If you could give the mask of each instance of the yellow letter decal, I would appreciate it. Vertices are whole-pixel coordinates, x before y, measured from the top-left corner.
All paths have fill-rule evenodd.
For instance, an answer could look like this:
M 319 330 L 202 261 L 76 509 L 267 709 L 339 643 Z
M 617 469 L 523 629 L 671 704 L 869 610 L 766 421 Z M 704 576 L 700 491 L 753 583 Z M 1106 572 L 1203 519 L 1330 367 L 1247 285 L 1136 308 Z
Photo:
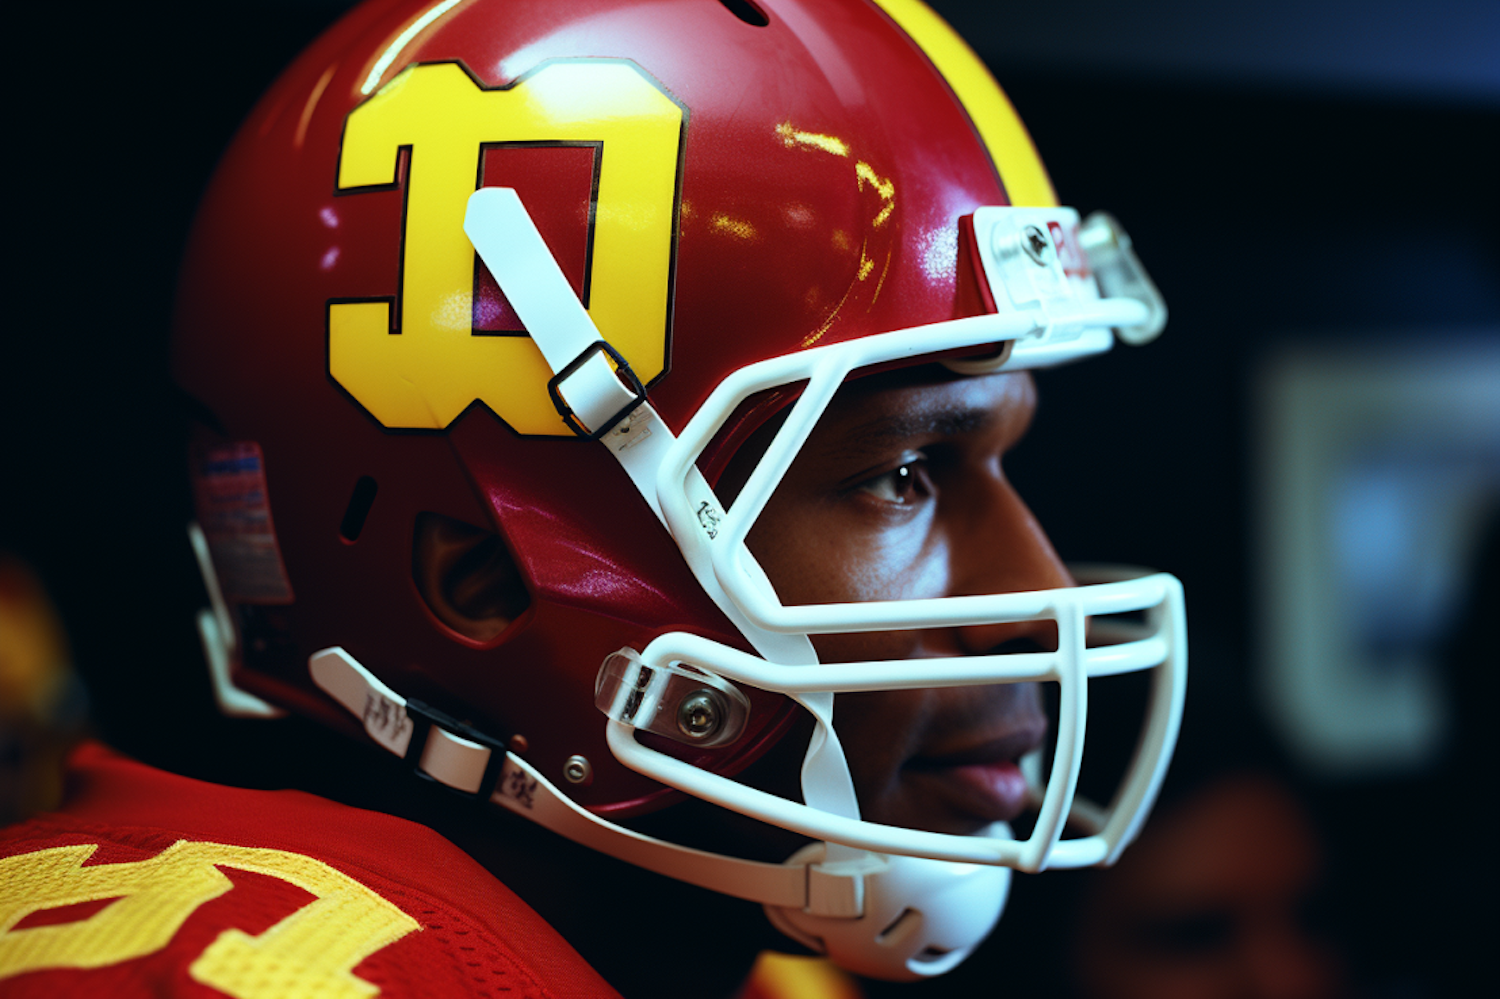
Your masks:
M 394 184 L 399 150 L 409 146 L 399 324 L 393 326 L 388 302 L 334 302 L 329 307 L 329 363 L 332 376 L 385 427 L 442 429 L 477 399 L 518 431 L 527 434 L 567 434 L 544 388 L 552 373 L 529 337 L 472 336 L 472 285 L 476 256 L 461 227 L 468 197 L 475 190 L 482 144 L 599 143 L 589 311 L 602 336 L 621 351 L 644 382 L 664 368 L 682 110 L 636 67 L 626 61 L 551 62 L 506 90 L 484 90 L 456 63 L 417 65 L 401 73 L 347 118 L 337 183 L 341 191 Z
M 262 999 L 313 994 L 341 999 L 369 999 L 380 990 L 353 974 L 353 968 L 370 955 L 421 927 L 416 921 L 370 889 L 319 860 L 290 852 L 182 840 L 147 861 L 81 867 L 97 848 L 92 845 L 61 847 L 0 859 L 0 978 L 47 968 L 97 968 L 148 955 L 162 949 L 197 908 L 234 887 L 216 865 L 263 874 L 288 882 L 317 897 L 255 938 L 237 929 L 224 930 L 188 969 L 194 979 L 240 999 Z M 113 898 L 117 900 L 83 921 L 15 930 L 10 928 L 32 912 Z

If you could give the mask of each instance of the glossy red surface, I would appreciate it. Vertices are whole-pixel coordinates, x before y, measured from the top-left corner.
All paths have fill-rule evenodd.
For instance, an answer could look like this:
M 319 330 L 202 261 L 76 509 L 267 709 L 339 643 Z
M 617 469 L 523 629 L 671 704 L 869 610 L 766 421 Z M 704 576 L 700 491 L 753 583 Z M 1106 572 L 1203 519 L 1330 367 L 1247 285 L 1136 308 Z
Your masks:
M 219 418 L 230 440 L 256 440 L 264 451 L 271 504 L 297 602 L 285 611 L 290 643 L 279 655 L 250 653 L 243 685 L 347 728 L 349 719 L 312 687 L 304 665 L 310 651 L 340 644 L 395 689 L 502 734 L 524 733 L 532 762 L 586 805 L 604 810 L 636 810 L 660 798 L 660 787 L 616 765 L 603 743 L 603 718 L 592 705 L 594 676 L 606 654 L 671 628 L 744 645 L 695 583 L 670 539 L 603 446 L 570 439 L 520 437 L 479 404 L 441 433 L 384 430 L 328 375 L 329 300 L 398 295 L 404 189 L 336 195 L 336 170 L 346 117 L 367 98 L 361 89 L 386 55 L 382 84 L 413 63 L 459 61 L 486 87 L 504 87 L 550 58 L 631 59 L 685 109 L 667 371 L 651 387 L 652 402 L 679 429 L 721 378 L 743 364 L 810 346 L 953 317 L 983 306 L 958 288 L 958 219 L 980 205 L 1007 203 L 995 171 L 962 107 L 918 48 L 876 6 L 862 1 L 761 0 L 770 25 L 753 27 L 708 0 L 462 2 L 398 45 L 429 4 L 398 0 L 359 7 L 321 38 L 277 81 L 240 130 L 204 200 L 184 265 L 176 328 L 176 377 Z M 434 511 L 502 531 L 534 595 L 531 611 L 488 648 L 460 639 L 436 622 L 418 597 L 411 576 L 413 522 L 420 511 Z M 518 188 L 576 289 L 585 280 L 590 149 L 507 149 L 487 154 L 479 177 Z M 786 728 L 791 708 L 779 697 L 755 694 L 748 737 L 692 758 L 722 773 L 743 768 Z M 358 542 L 341 540 L 338 526 L 357 479 L 368 475 L 379 489 Z M 474 310 L 482 330 L 515 329 L 502 299 L 479 273 Z M 563 759 L 576 752 L 594 761 L 593 785 L 577 790 L 559 779 Z

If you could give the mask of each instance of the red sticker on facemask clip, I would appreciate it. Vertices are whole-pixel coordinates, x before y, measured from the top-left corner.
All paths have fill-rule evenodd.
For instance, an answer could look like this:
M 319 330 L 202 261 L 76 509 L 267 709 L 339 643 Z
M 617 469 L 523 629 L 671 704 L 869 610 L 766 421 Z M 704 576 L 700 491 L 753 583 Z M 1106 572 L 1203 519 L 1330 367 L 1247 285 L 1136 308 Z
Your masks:
M 1076 227 L 1065 228 L 1057 222 L 1048 222 L 1048 227 L 1061 264 L 1066 275 L 1075 278 L 1087 278 L 1090 274 L 1088 261 L 1077 241 Z

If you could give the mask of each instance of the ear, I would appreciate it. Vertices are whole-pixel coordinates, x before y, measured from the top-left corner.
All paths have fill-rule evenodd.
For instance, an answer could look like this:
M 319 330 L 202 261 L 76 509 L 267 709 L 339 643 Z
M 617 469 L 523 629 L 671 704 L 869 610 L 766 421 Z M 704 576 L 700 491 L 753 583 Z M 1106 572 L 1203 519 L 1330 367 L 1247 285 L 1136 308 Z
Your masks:
M 479 642 L 489 642 L 503 631 L 529 606 L 529 595 L 513 558 L 499 535 L 440 514 L 423 512 L 417 515 L 414 532 L 412 572 L 418 591 L 431 611 L 443 624 L 464 637 Z

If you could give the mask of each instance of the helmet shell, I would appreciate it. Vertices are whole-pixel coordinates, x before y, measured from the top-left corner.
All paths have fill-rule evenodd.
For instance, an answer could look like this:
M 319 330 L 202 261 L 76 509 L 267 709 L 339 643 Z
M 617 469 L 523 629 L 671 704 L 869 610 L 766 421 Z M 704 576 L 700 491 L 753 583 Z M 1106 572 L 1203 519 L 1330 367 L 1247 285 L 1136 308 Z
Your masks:
M 723 376 L 751 362 L 814 346 L 961 316 L 982 308 L 960 281 L 958 220 L 981 206 L 1010 202 L 972 118 L 925 50 L 881 7 L 866 1 L 763 0 L 767 25 L 750 24 L 721 4 L 692 0 L 473 0 L 457 3 L 376 0 L 351 12 L 302 54 L 261 100 L 230 145 L 200 207 L 183 268 L 173 337 L 176 380 L 213 415 L 199 441 L 255 441 L 263 454 L 267 497 L 292 600 L 242 607 L 244 654 L 235 681 L 260 696 L 354 732 L 352 721 L 310 682 L 305 662 L 312 651 L 339 644 L 394 688 L 498 736 L 524 735 L 529 761 L 586 806 L 615 815 L 648 809 L 667 792 L 613 761 L 593 699 L 595 675 L 608 654 L 673 629 L 747 647 L 689 573 L 677 548 L 605 448 L 573 437 L 546 404 L 546 367 L 459 230 L 431 223 L 427 202 L 439 156 L 468 165 L 436 196 L 451 205 L 481 185 L 514 187 L 600 328 L 647 383 L 654 408 L 680 430 Z M 531 593 L 530 609 L 493 642 L 473 643 L 442 625 L 421 600 L 412 577 L 413 523 L 426 510 L 499 531 Z M 380 351 L 441 326 L 454 353 L 413 375 L 394 367 L 391 382 L 412 384 L 428 425 L 392 413 L 363 389 L 337 331 L 362 305 L 390 325 L 366 341 Z M 742 770 L 788 728 L 793 709 L 784 697 L 750 690 L 751 711 L 744 737 L 721 749 L 672 751 L 719 774 Z M 674 150 L 620 173 L 625 139 L 636 130 L 610 101 L 628 91 L 661 123 L 678 113 Z M 383 108 L 398 108 L 413 124 L 373 142 L 390 177 L 372 183 L 351 165 Z M 340 532 L 357 483 L 368 476 L 377 491 L 355 539 Z M 587 786 L 562 781 L 563 761 L 578 753 L 594 764 Z M 653 288 L 640 309 L 604 300 L 640 286 Z M 410 97 L 437 80 L 451 80 L 453 100 Z M 523 106 L 566 129 L 518 124 Z M 418 313 L 423 302 L 453 305 L 457 316 Z M 632 168 L 637 194 L 615 191 Z

